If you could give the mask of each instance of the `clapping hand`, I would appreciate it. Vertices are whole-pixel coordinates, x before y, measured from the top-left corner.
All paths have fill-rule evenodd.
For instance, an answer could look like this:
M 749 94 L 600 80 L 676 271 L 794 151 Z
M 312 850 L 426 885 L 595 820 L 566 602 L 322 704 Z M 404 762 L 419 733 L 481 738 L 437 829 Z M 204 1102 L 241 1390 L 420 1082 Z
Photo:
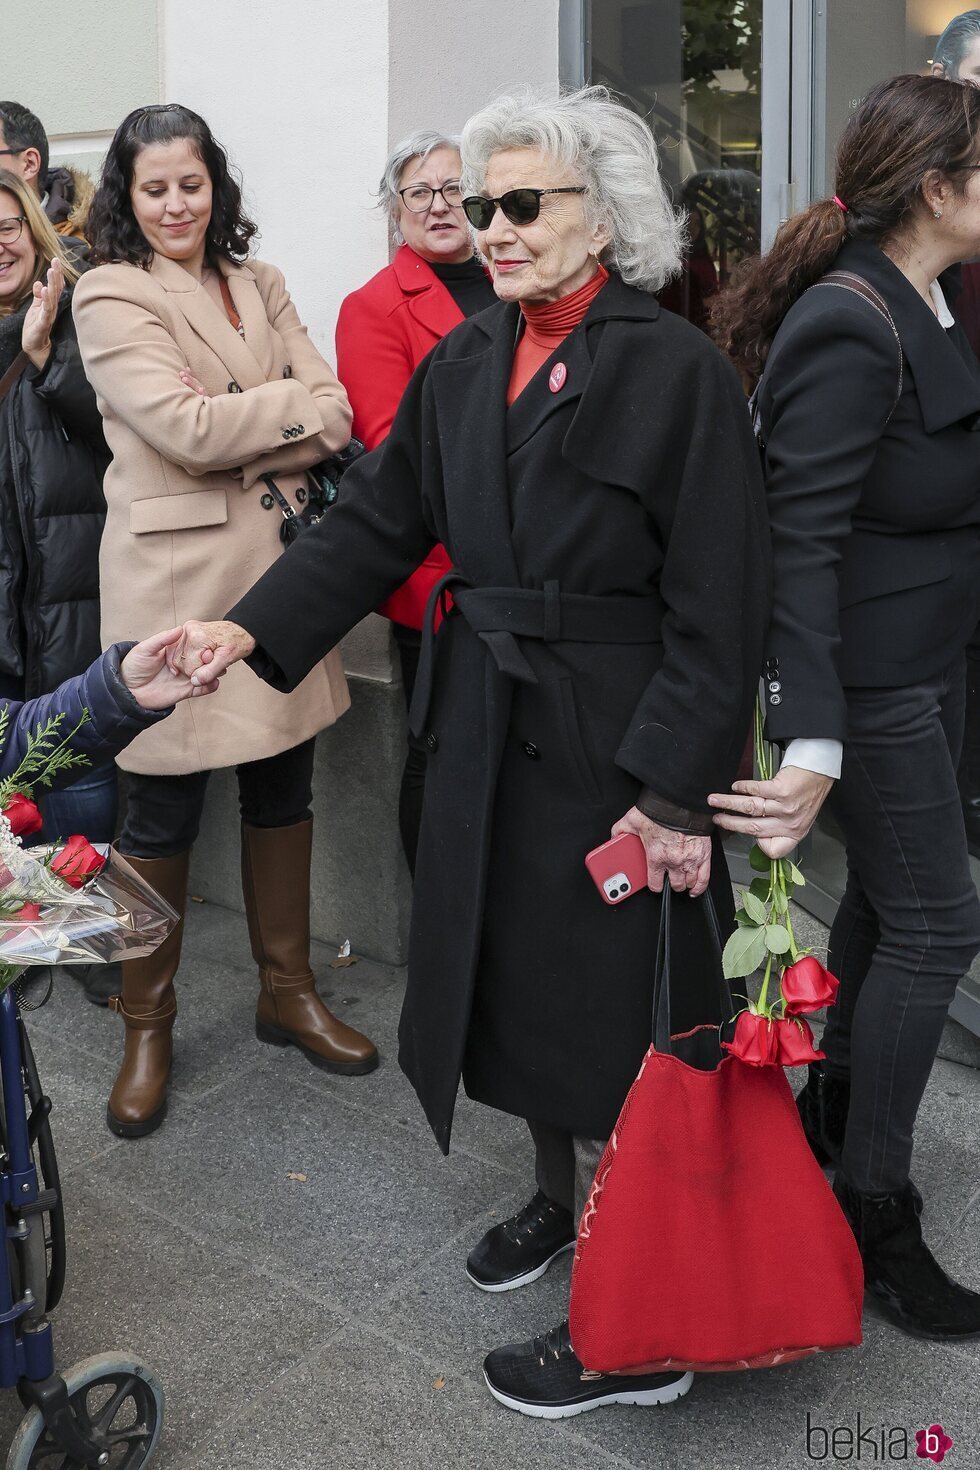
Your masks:
M 120 670 L 124 682 L 138 703 L 146 710 L 166 710 L 185 699 L 213 693 L 217 688 L 221 670 L 195 680 L 172 666 L 170 657 L 185 632 L 181 626 L 153 636 L 135 645 L 122 660 Z M 202 666 L 202 673 L 209 663 L 209 658 Z
M 179 641 L 168 649 L 167 660 L 173 673 L 186 675 L 194 685 L 208 686 L 223 674 L 231 664 L 251 654 L 256 647 L 254 638 L 238 625 L 229 621 L 203 622 L 190 620 L 184 624 Z
M 39 281 L 33 284 L 33 297 L 23 324 L 21 342 L 22 349 L 37 369 L 42 369 L 47 362 L 51 349 L 51 334 L 57 315 L 58 305 L 65 286 L 64 270 L 60 258 L 54 257 L 43 284 Z

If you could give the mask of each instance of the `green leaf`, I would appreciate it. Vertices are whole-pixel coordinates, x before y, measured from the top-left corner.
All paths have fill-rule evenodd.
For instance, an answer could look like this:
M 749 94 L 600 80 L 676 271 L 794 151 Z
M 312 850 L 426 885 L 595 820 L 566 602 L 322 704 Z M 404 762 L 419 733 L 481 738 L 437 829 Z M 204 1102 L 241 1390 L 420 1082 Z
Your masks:
M 791 935 L 785 926 L 776 924 L 767 926 L 765 930 L 765 946 L 773 954 L 780 955 L 785 953 L 791 948 Z
M 749 860 L 751 868 L 756 871 L 768 874 L 771 868 L 771 861 L 761 850 L 757 845 L 753 845 L 749 854 Z
M 791 861 L 788 862 L 790 880 L 794 886 L 803 887 L 806 883 L 806 879 L 797 865 Z
M 766 930 L 759 927 L 737 929 L 730 937 L 726 944 L 723 955 L 723 964 L 725 976 L 729 979 L 739 978 L 752 974 L 761 964 L 766 952 Z
M 778 915 L 783 915 L 788 912 L 789 904 L 789 900 L 787 896 L 781 888 L 777 887 L 774 892 L 774 906 L 775 910 Z
M 771 884 L 768 878 L 759 877 L 753 880 L 750 886 L 750 891 L 763 902 L 769 902 Z
M 750 891 L 745 891 L 743 895 L 743 906 L 750 919 L 757 925 L 765 925 L 768 919 L 769 911 L 766 904 Z
M 758 926 L 749 917 L 743 908 L 737 908 L 735 914 L 736 923 L 741 927 L 757 928 Z

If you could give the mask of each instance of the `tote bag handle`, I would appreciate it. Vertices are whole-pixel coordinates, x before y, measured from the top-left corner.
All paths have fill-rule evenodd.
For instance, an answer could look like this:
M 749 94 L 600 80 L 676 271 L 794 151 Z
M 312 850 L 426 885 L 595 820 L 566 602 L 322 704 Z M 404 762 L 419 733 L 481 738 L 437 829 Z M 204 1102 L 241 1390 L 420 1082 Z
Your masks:
M 655 964 L 652 1027 L 652 1036 L 656 1051 L 671 1055 L 671 910 L 674 904 L 682 901 L 665 882 L 662 900 Z M 722 963 L 722 944 L 716 906 L 709 890 L 698 899 L 684 898 L 685 902 L 697 904 L 704 918 L 711 942 L 711 957 L 716 966 L 717 990 L 721 1011 L 720 1021 L 724 1024 L 734 1013 L 735 1008 L 729 984 L 724 975 Z

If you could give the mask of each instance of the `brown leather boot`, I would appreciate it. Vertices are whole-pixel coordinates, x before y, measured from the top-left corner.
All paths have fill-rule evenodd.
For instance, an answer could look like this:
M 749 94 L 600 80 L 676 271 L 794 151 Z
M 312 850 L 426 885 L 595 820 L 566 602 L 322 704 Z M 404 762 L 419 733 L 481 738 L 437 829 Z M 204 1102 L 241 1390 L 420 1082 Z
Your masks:
M 260 972 L 261 988 L 256 1015 L 256 1035 L 261 1041 L 280 1046 L 296 1045 L 315 1066 L 341 1074 L 365 1074 L 378 1066 L 378 1052 L 370 1040 L 335 1017 L 318 996 L 310 963 L 310 869 L 312 849 L 312 819 L 286 827 L 264 828 L 242 825 L 242 880 L 252 952 Z
M 171 1035 L 176 1013 L 176 999 L 172 981 L 178 968 L 183 934 L 190 850 L 169 858 L 146 860 L 127 855 L 126 859 L 152 887 L 156 889 L 181 916 L 179 924 L 154 952 L 142 958 L 122 962 L 122 995 L 110 997 L 109 1007 L 124 1018 L 126 1028 L 124 1057 L 107 1105 L 107 1127 L 120 1137 L 143 1137 L 161 1125 L 167 1110 L 167 1089 L 172 1057 Z

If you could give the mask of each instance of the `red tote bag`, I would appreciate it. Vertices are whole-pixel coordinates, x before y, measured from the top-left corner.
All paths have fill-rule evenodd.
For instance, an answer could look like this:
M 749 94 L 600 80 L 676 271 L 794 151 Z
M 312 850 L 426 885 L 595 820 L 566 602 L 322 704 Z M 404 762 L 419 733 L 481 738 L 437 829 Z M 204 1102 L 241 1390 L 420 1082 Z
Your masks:
M 716 942 L 718 991 L 723 1024 L 735 1010 L 722 971 L 717 919 L 710 900 L 674 899 L 665 889 L 654 993 L 654 1038 L 602 1157 L 580 1226 L 572 1275 L 570 1329 L 574 1350 L 587 1369 L 608 1374 L 665 1370 L 713 1372 L 770 1366 L 861 1343 L 863 1268 L 853 1235 L 806 1141 L 782 1067 L 753 1067 L 722 1051 L 718 1023 L 672 1037 L 670 1029 L 670 910 L 673 902 L 701 902 Z

